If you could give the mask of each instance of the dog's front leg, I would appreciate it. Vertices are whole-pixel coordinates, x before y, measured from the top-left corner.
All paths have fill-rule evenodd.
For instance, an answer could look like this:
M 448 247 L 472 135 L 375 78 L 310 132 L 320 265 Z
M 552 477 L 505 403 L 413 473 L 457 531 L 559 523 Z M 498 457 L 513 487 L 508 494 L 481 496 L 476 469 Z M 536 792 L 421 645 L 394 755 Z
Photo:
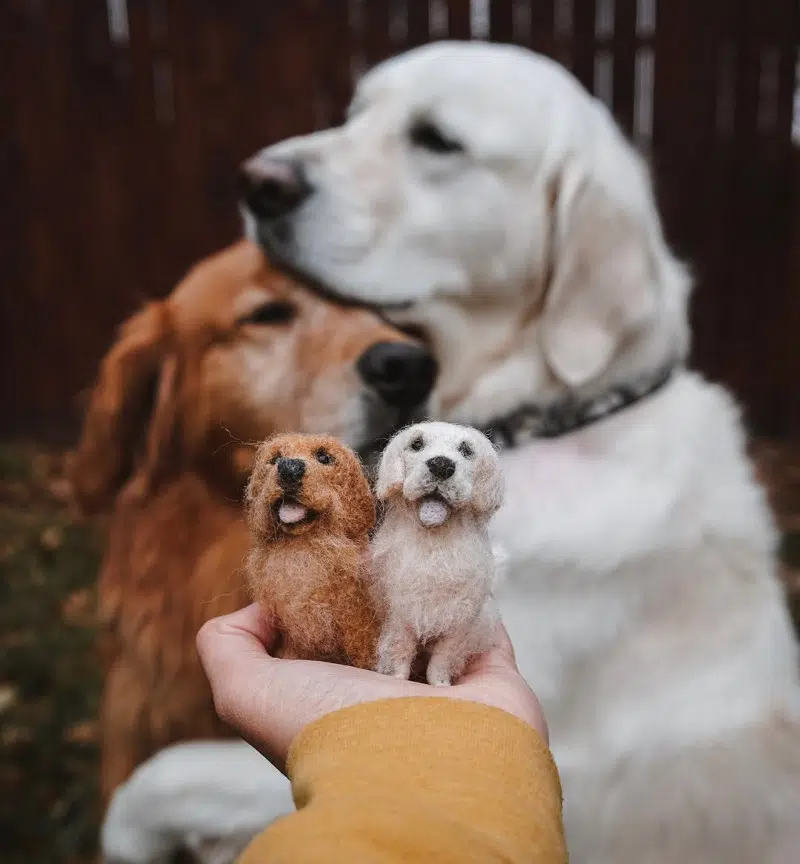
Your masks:
M 433 686 L 449 686 L 454 679 L 458 678 L 464 669 L 470 654 L 471 639 L 469 626 L 453 631 L 437 640 L 432 646 L 427 672 L 427 682 Z
M 398 678 L 408 679 L 418 646 L 415 633 L 401 618 L 391 617 L 385 623 L 378 645 L 378 653 L 377 672 Z

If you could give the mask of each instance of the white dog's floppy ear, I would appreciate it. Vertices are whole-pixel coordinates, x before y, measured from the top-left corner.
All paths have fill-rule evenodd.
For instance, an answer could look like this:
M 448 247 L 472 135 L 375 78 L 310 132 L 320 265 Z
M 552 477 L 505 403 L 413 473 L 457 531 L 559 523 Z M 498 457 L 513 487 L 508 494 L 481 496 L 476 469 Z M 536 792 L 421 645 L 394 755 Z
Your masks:
M 573 163 L 564 169 L 558 182 L 553 210 L 552 275 L 541 320 L 542 345 L 547 363 L 560 380 L 575 388 L 593 379 L 605 369 L 623 340 L 653 313 L 656 299 L 653 290 L 654 267 L 645 226 L 634 216 L 625 212 L 597 182 L 588 178 L 577 164 Z
M 504 477 L 495 453 L 490 455 L 481 455 L 475 471 L 472 501 L 472 505 L 476 513 L 489 516 L 499 509 L 503 502 L 505 488 Z
M 380 460 L 375 491 L 376 496 L 379 501 L 384 501 L 401 488 L 404 480 L 404 465 L 402 453 L 406 443 L 408 430 L 400 430 L 390 441 L 384 450 Z

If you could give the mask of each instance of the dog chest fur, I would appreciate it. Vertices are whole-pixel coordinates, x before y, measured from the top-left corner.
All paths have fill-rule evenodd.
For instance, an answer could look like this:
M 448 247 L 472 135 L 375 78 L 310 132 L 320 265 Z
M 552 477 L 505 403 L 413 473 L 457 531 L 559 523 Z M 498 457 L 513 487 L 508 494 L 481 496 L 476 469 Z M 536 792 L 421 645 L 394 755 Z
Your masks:
M 414 508 L 390 506 L 381 529 L 374 539 L 372 549 L 374 574 L 378 588 L 391 610 L 402 614 L 408 624 L 413 626 L 419 639 L 424 641 L 440 635 L 478 615 L 492 586 L 494 565 L 485 525 L 480 523 L 468 509 L 458 511 L 442 526 L 430 529 L 421 527 Z

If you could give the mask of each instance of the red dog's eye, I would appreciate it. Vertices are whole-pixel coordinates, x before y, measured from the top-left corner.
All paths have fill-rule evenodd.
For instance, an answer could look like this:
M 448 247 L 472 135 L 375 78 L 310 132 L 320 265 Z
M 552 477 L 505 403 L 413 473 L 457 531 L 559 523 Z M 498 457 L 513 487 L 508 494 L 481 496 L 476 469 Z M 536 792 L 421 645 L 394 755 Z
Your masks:
M 321 448 L 316 452 L 316 458 L 318 462 L 324 465 L 328 465 L 334 462 L 333 458 L 325 449 Z

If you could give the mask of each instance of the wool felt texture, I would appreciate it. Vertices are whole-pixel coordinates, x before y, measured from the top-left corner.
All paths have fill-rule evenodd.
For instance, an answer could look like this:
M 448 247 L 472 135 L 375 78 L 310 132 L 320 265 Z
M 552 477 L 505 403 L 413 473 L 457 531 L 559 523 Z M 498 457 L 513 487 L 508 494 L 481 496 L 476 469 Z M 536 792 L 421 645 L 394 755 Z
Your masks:
M 375 503 L 358 457 L 332 436 L 287 434 L 271 438 L 258 448 L 253 472 L 245 494 L 246 514 L 253 544 L 247 563 L 248 582 L 253 597 L 276 621 L 283 640 L 279 656 L 344 663 L 368 669 L 374 668 L 381 622 L 369 591 L 368 536 L 375 523 Z
M 372 541 L 372 562 L 375 591 L 386 619 L 378 649 L 378 671 L 408 679 L 416 657 L 423 650 L 430 654 L 426 676 L 430 685 L 447 686 L 460 675 L 470 657 L 490 647 L 497 623 L 497 613 L 492 592 L 497 576 L 497 564 L 488 531 L 489 519 L 503 501 L 503 479 L 496 451 L 487 437 L 474 428 L 430 421 L 408 427 L 394 437 L 384 451 L 379 467 L 375 494 L 384 505 L 384 517 Z

